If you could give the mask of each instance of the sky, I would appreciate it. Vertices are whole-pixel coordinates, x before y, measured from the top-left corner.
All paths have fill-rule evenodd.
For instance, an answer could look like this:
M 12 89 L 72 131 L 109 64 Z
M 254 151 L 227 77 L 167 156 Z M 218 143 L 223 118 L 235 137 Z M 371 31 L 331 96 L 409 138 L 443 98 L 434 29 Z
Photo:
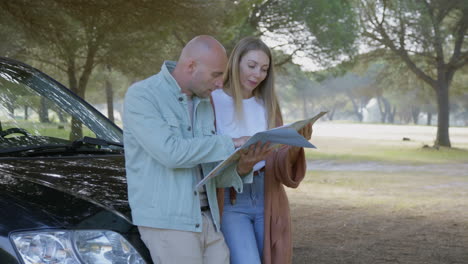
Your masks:
M 294 49 L 290 46 L 283 46 L 286 42 L 283 38 L 273 33 L 269 32 L 265 32 L 265 34 L 260 38 L 271 48 L 276 48 L 280 46 L 282 48 L 277 48 L 288 54 L 292 53 Z M 301 55 L 299 52 L 292 60 L 294 64 L 300 65 L 302 70 L 307 71 L 316 71 L 322 69 L 324 69 L 310 58 Z

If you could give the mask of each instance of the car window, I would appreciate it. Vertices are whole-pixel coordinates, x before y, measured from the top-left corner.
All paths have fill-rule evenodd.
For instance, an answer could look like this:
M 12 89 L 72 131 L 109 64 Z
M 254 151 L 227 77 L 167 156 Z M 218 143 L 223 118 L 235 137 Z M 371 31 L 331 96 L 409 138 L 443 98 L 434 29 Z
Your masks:
M 33 145 L 52 144 L 56 143 L 61 144 L 75 140 L 86 136 L 116 142 L 122 142 L 122 131 L 114 125 L 97 111 L 71 93 L 68 89 L 62 86 L 47 76 L 33 69 L 19 65 L 11 65 L 0 62 L 0 147 L 4 147 Z

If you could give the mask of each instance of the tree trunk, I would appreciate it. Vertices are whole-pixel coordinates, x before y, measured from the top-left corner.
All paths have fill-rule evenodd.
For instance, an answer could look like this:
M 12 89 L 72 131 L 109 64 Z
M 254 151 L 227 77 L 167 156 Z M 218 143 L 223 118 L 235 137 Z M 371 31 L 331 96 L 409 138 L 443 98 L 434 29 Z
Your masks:
M 411 108 L 411 112 L 414 124 L 417 125 L 419 120 L 419 118 L 420 108 L 415 106 L 412 106 Z
M 332 108 L 328 113 L 327 115 L 330 122 L 331 121 L 332 121 L 334 117 L 335 111 L 336 113 L 337 104 L 335 103 Z
M 385 117 L 385 112 L 383 108 L 385 108 L 382 105 L 383 103 L 380 96 L 377 96 L 377 103 L 379 110 L 380 115 L 381 123 L 385 123 L 386 115 Z
M 360 108 L 353 98 L 351 94 L 349 92 L 345 92 L 352 103 L 354 112 L 357 117 L 359 122 L 362 122 L 363 120 L 362 108 Z
M 114 116 L 113 111 L 114 113 L 113 100 L 113 89 L 112 84 L 109 79 L 110 78 L 107 78 L 105 84 L 106 82 L 105 92 L 106 90 L 107 107 L 108 117 L 113 123 L 114 121 Z
M 64 112 L 61 110 L 57 110 L 56 112 L 59 118 L 60 123 L 66 123 L 66 118 L 65 120 Z
M 395 121 L 396 107 L 395 105 L 392 110 L 389 113 L 388 118 L 388 122 L 392 124 L 394 124 Z
M 427 125 L 430 126 L 432 122 L 432 112 L 428 112 L 427 115 Z
M 46 99 L 43 97 L 41 97 L 40 101 L 39 118 L 39 119 L 41 123 L 50 123 L 50 121 L 48 115 L 48 108 Z
M 76 78 L 76 74 L 75 63 L 73 56 L 70 56 L 68 63 L 67 73 L 69 81 L 69 87 L 71 91 L 80 96 L 80 90 L 79 92 L 78 82 Z M 82 136 L 81 122 L 73 117 L 72 116 L 71 123 L 71 129 L 69 137 L 69 141 L 70 139 L 72 141 L 83 137 Z
M 88 44 L 88 48 L 86 60 L 78 82 L 77 78 L 76 78 L 78 71 L 75 66 L 75 61 L 73 56 L 71 56 L 68 62 L 68 66 L 67 73 L 69 78 L 70 84 L 70 89 L 74 92 L 84 100 L 86 88 L 94 66 L 94 61 L 95 57 L 98 47 L 99 40 L 90 40 Z M 83 137 L 82 122 L 72 116 L 71 125 L 70 140 L 75 140 Z
M 70 140 L 73 141 L 77 139 L 83 138 L 82 125 L 81 121 L 80 121 L 74 117 L 72 117 L 71 120 L 71 129 L 69 137 Z M 81 91 L 76 84 L 75 86 L 71 86 L 71 90 L 77 94 L 79 96 L 84 99 L 84 91 Z
M 82 125 L 82 123 L 78 120 L 76 118 L 72 117 L 71 121 L 71 125 L 70 138 L 69 136 L 70 141 L 73 141 L 78 139 L 83 138 Z
M 438 108 L 437 129 L 437 134 L 436 139 L 434 143 L 436 146 L 440 146 L 451 147 L 449 136 L 449 93 L 448 89 L 449 85 L 447 81 L 441 81 L 437 82 L 439 86 L 436 88 Z
M 29 111 L 29 108 L 26 104 L 24 107 L 24 119 L 27 120 L 28 120 L 29 116 L 28 109 Z
M 14 117 L 14 113 L 15 107 L 14 107 L 16 100 L 17 97 L 13 95 L 14 96 L 9 96 L 9 98 L 5 100 L 6 102 L 6 106 L 8 110 L 9 113 L 8 114 L 12 117 Z
M 386 123 L 386 120 L 389 120 L 390 110 L 390 104 L 388 100 L 382 96 L 377 96 L 378 107 L 380 112 L 381 119 L 381 123 Z
M 410 114 L 406 113 L 405 112 L 402 116 L 402 122 L 405 124 L 409 124 L 412 118 Z
M 74 117 L 72 117 L 71 121 L 71 125 L 70 140 L 73 141 L 77 139 L 83 138 L 82 123 L 82 122 Z M 84 91 L 79 91 L 81 90 L 77 91 L 77 95 L 84 99 Z

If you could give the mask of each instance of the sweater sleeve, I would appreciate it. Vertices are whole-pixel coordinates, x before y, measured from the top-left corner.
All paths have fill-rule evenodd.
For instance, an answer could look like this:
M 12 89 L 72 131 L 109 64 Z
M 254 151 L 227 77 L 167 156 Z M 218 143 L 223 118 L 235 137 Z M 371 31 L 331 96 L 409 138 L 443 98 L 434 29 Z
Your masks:
M 294 163 L 290 162 L 289 151 L 289 146 L 284 146 L 280 148 L 274 153 L 267 158 L 267 163 L 272 164 L 273 172 L 275 179 L 280 182 L 286 186 L 292 188 L 297 188 L 298 186 L 305 176 L 306 168 L 305 156 L 303 147 L 301 148 Z

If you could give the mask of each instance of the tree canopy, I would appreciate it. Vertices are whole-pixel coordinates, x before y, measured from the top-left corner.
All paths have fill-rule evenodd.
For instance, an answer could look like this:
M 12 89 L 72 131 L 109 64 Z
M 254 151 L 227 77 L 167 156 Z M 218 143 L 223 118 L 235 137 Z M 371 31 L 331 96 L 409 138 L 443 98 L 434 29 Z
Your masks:
M 403 106 L 395 102 L 400 87 L 408 87 L 408 93 L 420 99 L 411 102 L 427 105 L 425 112 L 430 113 L 432 105 L 437 104 L 438 127 L 435 145 L 451 146 L 448 131 L 450 110 L 466 107 L 463 101 L 467 88 L 464 83 L 468 61 L 467 29 L 468 25 L 468 2 L 463 0 L 313 0 L 182 0 L 137 0 L 133 1 L 115 0 L 51 0 L 35 1 L 0 1 L 0 37 L 6 40 L 0 44 L 0 55 L 19 59 L 44 68 L 60 80 L 65 80 L 72 91 L 85 98 L 87 91 L 94 93 L 87 99 L 106 100 L 111 106 L 113 95 L 122 96 L 129 83 L 158 72 L 163 60 L 175 60 L 184 44 L 195 36 L 201 34 L 213 35 L 224 44 L 228 53 L 241 38 L 253 35 L 261 38 L 274 49 L 275 64 L 283 78 L 279 83 L 284 89 L 280 94 L 293 105 L 302 107 L 302 115 L 327 106 L 332 114 L 341 109 L 362 120 L 361 111 L 371 97 L 377 98 L 384 121 L 393 120 L 397 106 L 403 112 Z M 292 63 L 299 58 L 307 58 L 327 69 L 311 75 Z M 369 60 L 371 66 L 358 70 L 355 63 Z M 433 102 L 427 102 L 427 87 L 432 87 Z M 450 89 L 458 96 L 452 104 L 449 99 Z M 379 63 L 385 66 L 377 72 L 371 73 Z M 98 94 L 105 90 L 106 96 Z

